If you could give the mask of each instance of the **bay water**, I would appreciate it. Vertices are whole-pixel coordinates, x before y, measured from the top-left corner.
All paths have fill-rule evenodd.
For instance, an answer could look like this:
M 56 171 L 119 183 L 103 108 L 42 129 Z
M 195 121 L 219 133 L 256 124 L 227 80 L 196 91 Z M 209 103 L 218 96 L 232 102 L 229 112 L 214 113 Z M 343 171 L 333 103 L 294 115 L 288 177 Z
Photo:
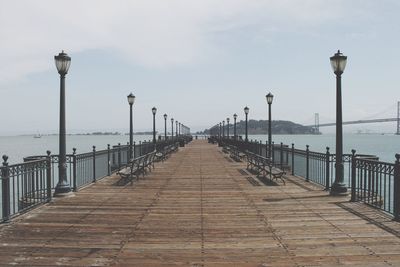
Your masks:
M 34 138 L 34 136 L 28 135 L 24 136 L 0 136 L 0 155 L 5 155 L 9 156 L 8 164 L 14 164 L 23 162 L 23 157 L 37 155 L 46 155 L 46 151 L 50 150 L 52 154 L 58 154 L 59 148 L 59 139 L 58 135 L 44 135 L 39 138 Z M 96 146 L 96 150 L 102 150 L 107 149 L 107 143 L 112 146 L 117 144 L 126 145 L 129 140 L 129 135 L 68 135 L 66 138 L 66 148 L 67 154 L 72 154 L 73 148 L 77 148 L 76 154 L 90 152 L 93 150 L 93 146 Z M 152 140 L 152 135 L 134 135 L 133 140 L 135 142 Z
M 378 134 L 344 134 L 343 141 L 343 153 L 350 153 L 353 148 L 360 154 L 369 154 L 378 156 L 381 161 L 394 162 L 396 153 L 400 153 L 400 135 Z M 23 161 L 23 157 L 35 155 L 45 155 L 48 149 L 54 154 L 58 154 L 58 135 L 45 135 L 40 138 L 35 138 L 32 136 L 0 136 L 0 155 L 5 155 L 9 156 L 9 164 L 19 163 Z M 96 146 L 96 150 L 106 149 L 108 144 L 113 145 L 117 145 L 118 143 L 125 144 L 129 141 L 129 135 L 67 135 L 67 153 L 72 153 L 72 148 L 76 148 L 78 154 L 92 151 L 92 145 Z M 290 146 L 294 142 L 295 148 L 305 150 L 308 144 L 311 151 L 326 153 L 326 147 L 330 147 L 331 154 L 335 152 L 335 134 L 323 134 L 321 135 L 273 135 L 273 140 L 276 145 L 282 142 Z M 265 143 L 268 139 L 268 135 L 249 135 L 249 140 L 257 140 Z M 134 142 L 153 140 L 151 135 L 134 135 Z

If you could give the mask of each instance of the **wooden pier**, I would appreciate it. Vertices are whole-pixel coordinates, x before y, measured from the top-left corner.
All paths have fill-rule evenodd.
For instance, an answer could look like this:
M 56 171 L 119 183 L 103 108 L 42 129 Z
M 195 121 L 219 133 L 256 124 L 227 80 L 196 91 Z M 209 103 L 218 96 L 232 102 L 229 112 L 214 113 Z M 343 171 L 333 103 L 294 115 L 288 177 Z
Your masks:
M 153 172 L 132 184 L 121 185 L 117 176 L 107 177 L 67 198 L 61 198 L 31 211 L 7 224 L 0 225 L 0 266 L 14 265 L 33 266 L 252 266 L 400 266 L 400 224 L 392 221 L 389 217 L 361 203 L 350 203 L 346 197 L 332 197 L 320 187 L 293 176 L 286 176 L 286 184 L 273 185 L 258 178 L 246 171 L 246 163 L 233 161 L 215 146 L 199 140 L 191 143 L 164 162 L 157 163 Z

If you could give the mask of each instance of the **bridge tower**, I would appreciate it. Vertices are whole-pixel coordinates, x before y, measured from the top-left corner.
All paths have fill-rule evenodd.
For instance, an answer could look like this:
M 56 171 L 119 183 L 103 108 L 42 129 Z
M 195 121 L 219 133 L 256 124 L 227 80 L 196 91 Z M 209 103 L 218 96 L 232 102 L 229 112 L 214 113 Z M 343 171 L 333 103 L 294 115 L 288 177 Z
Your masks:
M 400 101 L 398 101 L 397 104 L 397 128 L 396 135 L 400 135 Z
M 317 134 L 321 133 L 319 131 L 319 113 L 315 113 L 315 122 L 314 126 L 315 132 Z

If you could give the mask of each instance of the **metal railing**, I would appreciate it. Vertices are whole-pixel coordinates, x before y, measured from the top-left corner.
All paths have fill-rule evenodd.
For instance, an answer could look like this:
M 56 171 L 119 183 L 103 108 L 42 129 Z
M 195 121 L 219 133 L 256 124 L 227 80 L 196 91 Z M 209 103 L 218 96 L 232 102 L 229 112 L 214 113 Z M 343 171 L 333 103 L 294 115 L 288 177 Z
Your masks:
M 361 201 L 369 205 L 382 210 L 393 215 L 397 221 L 400 219 L 400 208 L 399 204 L 400 198 L 400 186 L 399 182 L 400 176 L 400 155 L 396 153 L 396 159 L 395 163 L 382 162 L 375 159 L 368 158 L 361 156 L 355 154 L 355 150 L 353 150 L 352 158 L 351 179 L 351 201 Z
M 52 193 L 58 182 L 58 169 L 59 155 L 53 155 L 48 150 L 46 155 L 32 156 L 24 158 L 24 162 L 19 164 L 8 165 L 8 157 L 3 155 L 3 162 L 0 168 L 0 184 L 1 200 L 0 221 L 6 222 L 11 218 L 16 216 L 40 204 L 50 201 L 52 197 Z M 130 160 L 130 146 L 118 144 L 113 146 L 107 145 L 107 149 L 98 151 L 94 145 L 91 152 L 77 154 L 75 147 L 72 154 L 68 154 L 66 158 L 67 168 L 67 179 L 73 191 L 77 191 L 81 188 L 87 185 L 95 182 L 121 169 L 126 167 Z M 155 144 L 149 141 L 133 143 L 132 148 L 132 157 L 136 158 L 151 152 L 155 150 L 160 151 L 165 147 L 179 142 L 181 146 L 191 141 L 192 136 L 180 136 L 182 137 L 159 141 Z
M 400 221 L 400 154 L 396 154 L 396 163 L 381 162 L 378 157 L 372 155 L 356 154 L 354 149 L 351 154 L 344 154 L 342 160 L 344 164 L 344 182 L 348 187 L 351 194 L 351 201 L 360 201 L 393 215 L 395 219 Z M 305 150 L 295 148 L 294 143 L 290 147 L 281 143 L 280 145 L 272 144 L 271 148 L 266 144 L 252 140 L 248 142 L 240 140 L 212 137 L 217 140 L 220 146 L 229 145 L 235 146 L 243 152 L 248 151 L 270 158 L 272 164 L 283 169 L 287 169 L 293 175 L 301 177 L 308 181 L 314 182 L 323 186 L 325 190 L 329 190 L 334 182 L 336 155 L 331 153 L 328 146 L 325 153 L 310 151 L 308 144 Z
M 2 221 L 7 221 L 16 214 L 21 213 L 39 204 L 48 202 L 51 198 L 51 190 L 49 185 L 51 184 L 51 161 L 50 157 L 33 160 L 18 164 L 8 165 L 8 157 L 3 155 L 3 161 L 0 174 L 1 182 L 1 190 L 2 194 L 1 203 L 2 209 L 0 210 Z

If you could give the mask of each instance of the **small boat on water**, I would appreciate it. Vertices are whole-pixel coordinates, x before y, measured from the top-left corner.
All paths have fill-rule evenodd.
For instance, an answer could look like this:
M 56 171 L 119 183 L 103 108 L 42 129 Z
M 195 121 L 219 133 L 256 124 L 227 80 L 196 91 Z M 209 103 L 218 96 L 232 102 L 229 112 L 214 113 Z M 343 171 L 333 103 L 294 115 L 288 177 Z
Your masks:
M 36 138 L 40 138 L 43 137 L 39 134 L 36 134 L 32 137 Z

